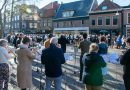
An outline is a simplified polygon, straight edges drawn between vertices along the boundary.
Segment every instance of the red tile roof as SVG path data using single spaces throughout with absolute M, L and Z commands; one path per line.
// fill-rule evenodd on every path
M 55 2 L 52 2 L 47 5 L 40 10 L 43 10 L 43 17 L 53 17 L 55 14 L 56 9 L 60 6 L 59 5 L 57 1 L 53 1 Z
M 46 9 L 44 12 L 43 17 L 53 17 L 55 14 L 55 9 Z
M 57 8 L 59 5 L 57 1 L 53 1 L 55 2 L 52 2 L 43 7 L 43 9 L 50 9 Z

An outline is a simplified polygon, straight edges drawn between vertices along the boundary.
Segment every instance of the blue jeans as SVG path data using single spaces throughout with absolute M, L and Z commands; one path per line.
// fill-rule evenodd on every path
M 51 90 L 51 86 L 53 81 L 54 81 L 54 86 L 55 90 L 61 90 L 61 86 L 62 76 L 54 78 L 48 77 L 46 75 L 46 81 L 45 79 L 46 85 L 45 86 L 45 90 Z

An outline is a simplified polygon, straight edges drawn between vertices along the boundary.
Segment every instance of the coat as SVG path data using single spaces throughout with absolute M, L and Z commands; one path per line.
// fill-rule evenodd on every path
M 47 48 L 42 51 L 41 60 L 42 64 L 45 64 L 45 72 L 46 76 L 55 78 L 61 76 L 62 74 L 62 69 L 61 64 L 64 64 L 65 62 L 65 60 L 63 52 L 61 48 L 56 47 L 56 45 L 52 44 L 50 44 L 49 48 Z
M 66 44 L 69 44 L 69 42 L 66 38 L 65 36 L 61 36 L 58 40 L 58 42 L 61 46 L 61 50 L 62 49 L 65 54 L 66 52 Z
M 101 68 L 105 67 L 106 65 L 106 64 L 102 57 L 97 53 L 93 52 L 90 52 L 92 53 L 83 56 L 83 59 L 84 69 L 83 73 L 85 73 L 83 76 L 83 82 L 88 85 L 97 86 L 101 86 L 103 83 L 103 77 Z
M 35 57 L 35 55 L 30 52 L 32 51 L 28 48 L 22 47 L 20 47 L 16 52 L 18 56 L 17 58 L 18 62 L 17 69 L 17 79 L 18 87 L 23 88 L 21 89 L 26 88 L 31 88 L 32 86 L 32 62 Z
M 124 79 L 129 80 L 130 78 L 130 69 L 129 71 L 130 67 L 130 49 L 127 49 L 123 56 L 122 56 L 120 60 L 120 64 L 123 65 L 124 75 L 123 74 Z
M 89 51 L 89 47 L 91 43 L 92 42 L 86 39 L 82 41 L 81 40 L 79 47 L 80 50 L 81 48 L 81 55 L 84 55 L 84 53 L 88 53 Z

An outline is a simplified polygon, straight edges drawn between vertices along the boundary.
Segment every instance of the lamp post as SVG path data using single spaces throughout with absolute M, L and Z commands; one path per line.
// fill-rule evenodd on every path
M 119 12 L 118 9 L 115 15 L 117 16 L 117 29 L 119 29 Z M 121 32 L 120 30 L 119 32 Z

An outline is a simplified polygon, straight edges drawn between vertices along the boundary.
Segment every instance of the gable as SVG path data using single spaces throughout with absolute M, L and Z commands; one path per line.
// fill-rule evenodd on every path
M 107 10 L 118 9 L 122 7 L 110 0 L 105 0 L 94 10 L 92 11 L 100 11 Z

